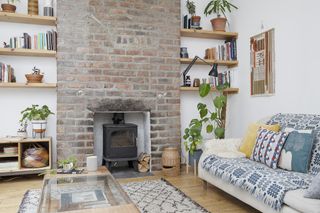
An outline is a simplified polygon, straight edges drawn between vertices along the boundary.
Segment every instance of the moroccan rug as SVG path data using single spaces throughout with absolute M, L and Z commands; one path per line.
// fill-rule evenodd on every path
M 133 182 L 122 184 L 123 189 L 125 190 L 131 199 L 136 205 L 142 213 L 209 213 L 206 210 L 178 189 L 163 179 L 161 180 L 154 180 L 139 182 Z M 34 189 L 26 192 L 22 201 L 18 213 L 36 213 L 41 193 L 41 189 Z

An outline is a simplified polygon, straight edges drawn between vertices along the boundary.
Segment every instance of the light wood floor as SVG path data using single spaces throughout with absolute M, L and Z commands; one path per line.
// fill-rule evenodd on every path
M 216 213 L 227 213 L 258 212 L 258 211 L 245 204 L 220 190 L 213 186 L 209 186 L 207 190 L 203 189 L 201 180 L 195 176 L 191 174 L 184 174 L 184 172 L 181 176 L 175 177 L 166 178 L 169 182 L 178 188 L 209 211 Z M 29 189 L 37 189 L 41 188 L 42 184 L 42 178 L 35 176 L 22 176 L 12 180 L 8 178 L 0 179 L 0 212 L 10 213 L 13 212 L 17 212 L 20 203 L 22 199 L 25 192 Z M 142 181 L 146 179 L 158 179 L 163 177 L 161 172 L 157 172 L 153 177 L 142 178 L 126 179 L 118 179 L 119 183 L 124 183 L 132 181 Z

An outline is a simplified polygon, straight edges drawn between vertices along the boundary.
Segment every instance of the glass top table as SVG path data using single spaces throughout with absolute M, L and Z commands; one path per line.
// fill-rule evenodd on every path
M 39 213 L 64 212 L 134 212 L 139 212 L 135 206 L 116 180 L 112 176 L 109 172 L 105 174 L 95 175 L 76 175 L 45 178 L 43 185 L 42 193 L 38 210 Z

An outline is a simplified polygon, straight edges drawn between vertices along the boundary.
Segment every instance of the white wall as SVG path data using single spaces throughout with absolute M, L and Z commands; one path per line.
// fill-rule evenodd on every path
M 197 104 L 200 102 L 206 103 L 208 106 L 212 106 L 211 98 L 201 99 L 197 91 L 181 91 L 181 135 L 183 136 L 185 127 L 188 127 L 190 121 L 194 118 L 198 118 L 199 114 L 197 110 Z M 215 47 L 224 43 L 224 40 L 204 39 L 184 37 L 181 37 L 181 47 L 188 47 L 189 58 L 194 58 L 196 55 L 204 59 L 205 49 Z M 206 30 L 212 30 L 211 22 L 210 21 L 214 16 L 214 15 L 206 17 L 203 12 L 206 6 L 209 1 L 198 0 L 194 0 L 196 7 L 196 15 L 201 16 L 201 27 Z M 208 74 L 210 70 L 210 67 L 205 65 L 194 65 L 188 73 L 191 77 L 192 83 L 194 78 L 208 78 Z M 239 69 L 228 69 L 220 65 L 218 69 L 220 73 L 226 70 L 232 70 L 232 87 L 237 87 L 236 76 Z M 181 0 L 181 19 L 183 20 L 184 15 L 188 14 L 186 6 L 185 7 L 186 0 Z M 186 155 L 184 150 L 183 139 L 182 140 L 182 162 Z M 188 65 L 181 64 L 181 73 L 185 70 Z M 205 138 L 212 137 L 214 136 L 205 134 Z M 183 21 L 181 27 L 183 29 Z M 232 18 L 229 18 L 230 23 Z M 230 31 L 230 29 L 227 30 Z
M 0 88 L 0 137 L 4 137 L 10 135 L 15 135 L 19 127 L 19 120 L 21 117 L 20 112 L 27 107 L 33 104 L 48 105 L 53 112 L 56 113 L 56 109 L 57 97 L 55 89 L 10 89 Z M 26 57 L 6 56 L 0 55 L 0 62 L 12 65 L 15 70 L 15 74 L 18 82 L 26 82 L 24 75 L 31 72 L 33 67 L 36 66 L 41 69 L 41 71 L 45 73 L 44 82 L 51 83 L 57 83 L 57 73 L 56 58 Z M 10 37 L 17 36 L 21 36 L 25 31 L 31 35 L 41 32 L 45 33 L 47 30 L 56 29 L 51 26 L 32 25 L 13 23 L 0 22 L 0 46 L 3 47 L 3 42 L 8 42 Z M 56 115 L 48 117 L 48 128 L 46 134 L 53 137 L 53 153 L 56 153 Z M 21 2 L 17 4 L 17 13 L 27 14 L 27 0 L 21 0 Z M 41 16 L 43 13 L 42 5 L 43 1 L 39 1 L 39 12 Z M 29 136 L 31 136 L 31 125 L 29 125 L 28 132 Z M 0 0 L 0 4 L 6 2 L 5 0 Z
M 318 9 L 320 6 L 320 2 L 316 0 L 309 0 L 305 1 L 301 0 L 243 0 L 234 2 L 240 9 L 233 13 L 232 23 L 234 30 L 239 33 L 238 45 L 239 71 L 237 78 L 240 88 L 240 94 L 234 96 L 229 102 L 229 137 L 242 137 L 248 124 L 264 117 L 280 112 L 305 113 L 315 113 L 319 114 L 320 110 L 319 87 L 320 74 L 319 70 L 320 64 L 319 55 L 320 43 L 318 39 L 320 31 L 319 25 L 320 15 Z M 253 35 L 262 32 L 261 27 L 262 22 L 264 26 L 264 31 L 275 27 L 275 50 L 276 94 L 271 97 L 250 97 L 250 65 L 249 38 Z

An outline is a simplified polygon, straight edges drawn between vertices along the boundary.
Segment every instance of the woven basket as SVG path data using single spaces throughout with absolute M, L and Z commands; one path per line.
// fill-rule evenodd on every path
M 38 10 L 38 0 L 28 0 L 28 14 L 31 15 L 38 15 L 39 11 Z
M 174 176 L 178 176 L 180 173 L 180 157 L 178 149 L 173 147 L 169 147 L 171 148 L 165 148 L 162 155 L 162 170 L 164 175 L 173 177 Z
M 27 83 L 41 83 L 44 75 L 38 74 L 26 74 L 25 76 L 27 79 Z

